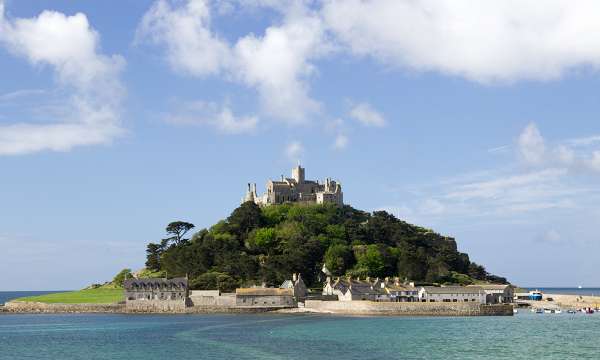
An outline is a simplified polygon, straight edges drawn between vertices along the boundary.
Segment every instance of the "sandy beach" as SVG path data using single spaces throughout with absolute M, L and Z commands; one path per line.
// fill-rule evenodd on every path
M 585 307 L 591 307 L 595 308 L 600 306 L 600 296 L 586 296 L 578 295 L 556 294 L 543 294 L 543 301 L 532 301 L 531 303 L 533 307 L 557 306 L 563 308 L 568 308 L 579 309 Z

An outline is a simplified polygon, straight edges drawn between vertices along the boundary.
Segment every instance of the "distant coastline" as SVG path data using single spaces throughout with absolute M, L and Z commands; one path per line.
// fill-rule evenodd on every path
M 576 288 L 578 287 L 524 287 L 524 289 L 533 290 L 537 290 L 541 291 L 546 294 L 576 295 L 585 296 L 600 296 L 600 287 Z

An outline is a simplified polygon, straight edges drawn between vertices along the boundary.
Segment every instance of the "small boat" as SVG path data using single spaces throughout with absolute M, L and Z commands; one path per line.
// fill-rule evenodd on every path
M 556 309 L 555 312 L 557 314 L 561 314 L 562 312 L 562 310 L 560 309 Z
M 584 308 L 580 310 L 582 311 L 580 312 L 583 312 L 585 314 L 593 314 L 594 312 L 595 311 L 591 308 Z
M 544 309 L 540 308 L 536 308 L 538 309 L 535 309 L 535 313 L 538 314 L 542 314 L 544 313 Z
M 517 314 L 518 313 L 518 309 L 517 308 L 513 308 L 513 314 Z
M 528 295 L 529 300 L 536 301 L 541 301 L 543 297 L 543 296 L 542 292 L 538 290 L 534 290 L 529 292 L 529 297 Z
M 566 311 L 568 312 L 566 313 L 572 314 L 576 314 L 577 312 L 576 310 L 570 309 Z

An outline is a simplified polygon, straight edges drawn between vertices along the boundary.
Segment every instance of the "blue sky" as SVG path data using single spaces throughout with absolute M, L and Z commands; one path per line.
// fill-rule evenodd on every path
M 363 0 L 290 1 L 261 0 L 118 1 L 58 1 L 0 0 L 0 234 L 0 290 L 71 289 L 110 279 L 119 269 L 143 267 L 146 243 L 159 240 L 168 221 L 185 220 L 204 228 L 224 217 L 239 204 L 247 182 L 263 183 L 288 172 L 301 159 L 309 178 L 334 177 L 342 182 L 346 203 L 367 210 L 385 209 L 406 220 L 457 238 L 459 248 L 480 264 L 520 285 L 599 286 L 595 265 L 600 246 L 597 236 L 600 164 L 599 84 L 600 42 L 599 6 L 592 1 L 504 2 Z

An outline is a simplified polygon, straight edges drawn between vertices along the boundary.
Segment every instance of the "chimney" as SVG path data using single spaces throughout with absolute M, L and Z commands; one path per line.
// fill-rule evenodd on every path
M 368 275 L 365 280 L 366 280 L 366 282 L 370 283 L 371 279 Z
M 297 280 L 297 274 L 295 273 L 293 273 L 292 278 L 293 282 L 295 283 Z
M 326 284 L 327 282 L 328 284 L 331 283 L 331 277 L 329 276 L 327 276 L 326 280 Z

